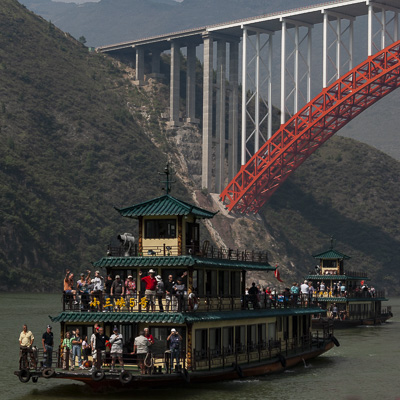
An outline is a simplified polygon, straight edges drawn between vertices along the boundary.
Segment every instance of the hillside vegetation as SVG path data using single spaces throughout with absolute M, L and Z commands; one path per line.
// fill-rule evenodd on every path
M 113 207 L 129 205 L 148 197 L 162 194 L 157 171 L 162 171 L 167 158 L 147 137 L 146 130 L 152 123 L 151 115 L 143 115 L 142 110 L 149 102 L 148 97 L 133 87 L 116 66 L 102 55 L 91 53 L 74 39 L 41 18 L 34 15 L 14 0 L 3 0 L 0 5 L 0 264 L 0 287 L 4 289 L 27 288 L 53 290 L 55 283 L 59 289 L 63 268 L 80 266 L 85 269 L 106 251 L 106 246 L 119 230 L 130 233 L 133 222 L 121 219 Z M 178 193 L 183 193 L 182 186 L 177 186 Z
M 57 29 L 54 25 L 31 13 L 14 0 L 3 0 L 0 5 L 0 232 L 0 290 L 60 290 L 63 272 L 67 267 L 78 273 L 104 254 L 108 243 L 120 232 L 133 232 L 134 222 L 119 217 L 112 205 L 125 206 L 161 194 L 158 171 L 162 171 L 167 156 L 172 157 L 185 186 L 178 182 L 174 186 L 174 195 L 188 199 L 197 188 L 184 166 L 185 159 L 172 131 L 165 131 L 159 117 L 168 102 L 168 90 L 161 84 L 152 84 L 139 89 L 131 84 L 131 70 L 102 55 L 91 53 L 73 38 Z M 274 195 L 261 214 L 262 220 L 243 218 L 229 219 L 219 214 L 214 223 L 222 242 L 229 246 L 265 249 L 271 251 L 271 263 L 280 263 L 285 284 L 290 284 L 292 279 L 298 280 L 313 267 L 315 262 L 309 254 L 328 248 L 331 234 L 337 241 L 337 249 L 353 257 L 349 264 L 350 269 L 365 269 L 382 285 L 393 293 L 400 287 L 400 274 L 398 268 L 400 236 L 399 229 L 400 164 L 377 150 L 352 140 L 338 137 L 332 139 L 299 168 L 293 176 Z M 196 194 L 210 200 L 199 189 Z M 200 137 L 199 132 L 194 132 L 190 137 Z

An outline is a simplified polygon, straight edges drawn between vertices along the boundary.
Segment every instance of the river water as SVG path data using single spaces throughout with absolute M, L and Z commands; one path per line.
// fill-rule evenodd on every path
M 84 384 L 66 383 L 51 379 L 41 379 L 35 384 L 31 381 L 26 384 L 20 383 L 13 371 L 17 369 L 19 349 L 18 340 L 24 322 L 36 337 L 36 344 L 40 343 L 41 336 L 50 321 L 48 315 L 56 316 L 61 308 L 61 296 L 52 294 L 0 294 L 0 400 L 35 400 L 127 399 L 150 400 L 154 399 L 227 400 L 235 399 L 304 400 L 318 399 L 329 400 L 400 400 L 400 298 L 391 298 L 388 304 L 392 306 L 394 317 L 385 325 L 373 327 L 362 327 L 344 331 L 336 331 L 335 335 L 341 344 L 322 356 L 304 365 L 300 365 L 281 374 L 247 380 L 240 380 L 196 387 L 176 387 L 169 389 L 154 389 L 149 391 L 123 392 L 104 394 L 94 394 Z M 53 330 L 55 337 L 59 337 L 59 327 L 54 323 Z

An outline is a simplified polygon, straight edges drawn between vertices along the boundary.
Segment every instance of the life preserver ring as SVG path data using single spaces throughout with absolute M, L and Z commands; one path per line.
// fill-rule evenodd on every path
M 94 371 L 93 371 L 91 376 L 94 381 L 100 381 L 104 379 L 105 378 L 105 374 L 103 370 L 96 370 Z
M 286 363 L 286 359 L 282 354 L 278 354 L 278 356 L 277 356 L 283 368 L 286 368 L 287 362 Z
M 35 377 L 32 377 L 32 381 L 33 383 L 37 383 L 39 378 L 37 376 L 33 376 Z
M 29 370 L 27 369 L 21 369 L 18 374 L 19 379 L 22 383 L 26 383 L 30 380 L 31 374 Z
M 54 376 L 56 372 L 55 371 L 53 368 L 45 368 L 42 372 L 42 376 L 47 379 L 48 379 Z
M 182 376 L 186 383 L 190 383 L 190 376 L 188 370 L 184 368 L 181 373 Z
M 340 344 L 336 337 L 332 336 L 332 340 L 336 347 L 339 347 L 340 345 Z
M 132 374 L 131 373 L 127 371 L 120 372 L 119 379 L 122 384 L 127 384 L 131 382 L 133 378 Z

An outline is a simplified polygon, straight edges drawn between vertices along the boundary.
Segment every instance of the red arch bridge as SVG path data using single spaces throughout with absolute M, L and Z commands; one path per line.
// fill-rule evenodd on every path
M 240 170 L 239 172 L 222 193 L 220 197 L 226 204 L 228 209 L 246 213 L 257 212 L 277 189 L 290 175 L 297 168 L 317 149 L 341 128 L 363 111 L 400 86 L 400 40 L 372 56 L 346 74 L 324 90 L 284 124 L 280 128 Z
M 213 193 L 222 193 L 221 197 L 228 209 L 246 213 L 257 212 L 278 186 L 317 148 L 350 120 L 397 86 L 395 61 L 397 46 L 385 48 L 399 39 L 400 0 L 334 0 L 306 7 L 274 13 L 105 46 L 97 50 L 120 59 L 135 67 L 135 83 L 140 86 L 152 82 L 149 78 L 160 79 L 169 86 L 170 97 L 169 108 L 162 116 L 167 122 L 167 129 L 178 129 L 182 125 L 189 126 L 201 124 L 201 137 L 186 135 L 189 140 L 201 147 L 201 177 L 198 171 L 198 161 L 192 157 L 181 157 L 196 185 Z M 203 76 L 200 80 L 196 74 L 196 59 L 203 63 Z M 274 121 L 274 103 L 280 107 L 280 121 Z M 178 144 L 183 147 L 193 144 L 182 140 Z M 198 91 L 202 90 L 202 104 L 195 104 L 200 97 Z M 278 123 L 282 126 L 275 134 L 273 126 Z M 169 68 L 162 68 L 168 56 Z M 180 86 L 185 81 L 185 94 Z M 353 66 L 370 57 L 358 67 Z

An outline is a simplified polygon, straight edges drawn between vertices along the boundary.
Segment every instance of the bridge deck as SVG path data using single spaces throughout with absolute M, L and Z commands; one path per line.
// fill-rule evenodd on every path
M 101 52 L 111 52 L 118 51 L 138 46 L 149 45 L 155 46 L 161 50 L 169 50 L 171 45 L 170 41 L 176 39 L 192 43 L 201 44 L 203 35 L 207 33 L 222 34 L 231 36 L 237 39 L 241 38 L 243 25 L 259 30 L 274 32 L 281 30 L 281 23 L 282 19 L 292 20 L 304 24 L 315 25 L 323 22 L 323 16 L 322 11 L 324 10 L 354 18 L 368 14 L 368 4 L 381 4 L 387 8 L 400 11 L 399 0 L 375 0 L 372 2 L 369 0 L 336 0 L 316 5 L 262 15 L 233 21 L 225 23 L 190 29 L 120 43 L 98 47 L 97 50 Z

